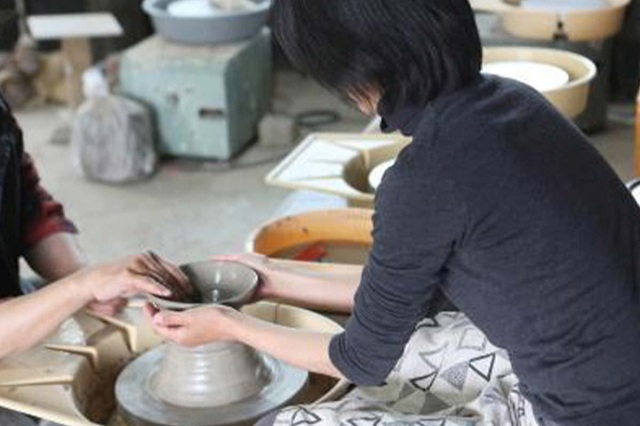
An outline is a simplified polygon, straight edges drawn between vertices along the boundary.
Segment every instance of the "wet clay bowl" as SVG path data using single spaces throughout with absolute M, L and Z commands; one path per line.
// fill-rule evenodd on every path
M 254 270 L 238 263 L 219 261 L 207 261 L 180 266 L 182 270 L 187 276 L 199 294 L 198 301 L 194 303 L 175 301 L 166 299 L 151 295 L 149 297 L 152 303 L 158 308 L 164 310 L 182 311 L 206 306 L 223 305 L 237 308 L 242 306 L 251 300 L 259 284 L 259 276 Z

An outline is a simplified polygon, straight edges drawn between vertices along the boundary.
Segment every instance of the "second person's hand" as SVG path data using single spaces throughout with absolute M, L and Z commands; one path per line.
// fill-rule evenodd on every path
M 163 282 L 154 277 L 148 265 L 150 261 L 148 254 L 128 257 L 111 263 L 86 268 L 67 278 L 76 284 L 81 296 L 85 298 L 88 304 L 93 302 L 102 303 L 110 303 L 120 299 L 125 299 L 136 295 L 145 293 L 167 298 L 174 297 L 175 293 Z

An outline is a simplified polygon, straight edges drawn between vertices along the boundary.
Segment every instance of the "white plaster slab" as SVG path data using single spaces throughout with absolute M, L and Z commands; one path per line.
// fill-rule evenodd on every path
M 123 29 L 112 13 L 80 13 L 76 14 L 34 15 L 27 17 L 27 24 L 33 37 L 38 40 L 53 40 L 75 38 L 95 38 L 119 36 L 123 34 Z

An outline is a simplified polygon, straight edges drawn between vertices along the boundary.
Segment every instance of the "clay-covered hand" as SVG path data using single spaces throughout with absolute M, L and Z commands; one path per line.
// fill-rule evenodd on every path
M 162 311 L 157 310 L 153 305 L 147 304 L 144 309 L 146 315 L 157 334 L 184 347 L 194 347 L 214 342 L 235 340 L 229 325 L 233 315 L 243 315 L 230 308 L 222 306 L 201 308 L 190 310 L 184 312 Z
M 118 300 L 145 293 L 153 294 L 162 297 L 174 297 L 176 293 L 175 288 L 169 287 L 163 280 L 158 278 L 150 265 L 152 261 L 147 253 L 126 258 L 112 263 L 86 268 L 67 278 L 79 284 L 77 288 L 82 291 L 88 303 L 114 303 Z
M 256 302 L 262 300 L 278 296 L 275 283 L 275 275 L 279 273 L 270 265 L 270 259 L 263 255 L 252 253 L 245 253 L 241 254 L 218 256 L 214 258 L 216 260 L 234 262 L 242 264 L 251 268 L 258 273 L 260 280 L 259 286 L 253 298 L 252 302 Z

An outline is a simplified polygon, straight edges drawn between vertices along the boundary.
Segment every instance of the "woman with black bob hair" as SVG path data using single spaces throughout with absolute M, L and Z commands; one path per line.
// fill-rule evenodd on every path
M 523 394 L 533 406 L 537 424 L 548 426 L 637 425 L 640 402 L 640 305 L 637 288 L 640 277 L 640 210 L 619 178 L 578 129 L 533 89 L 511 80 L 481 75 L 481 47 L 472 9 L 466 0 L 273 0 L 273 24 L 276 37 L 295 65 L 366 112 L 383 116 L 383 131 L 400 131 L 413 139 L 386 174 L 376 196 L 372 252 L 361 276 L 306 277 L 274 266 L 266 259 L 248 255 L 231 257 L 258 269 L 263 276 L 259 297 L 276 297 L 304 305 L 353 312 L 345 332 L 336 336 L 289 331 L 253 320 L 237 312 L 219 307 L 181 314 L 148 310 L 158 333 L 188 346 L 218 340 L 238 340 L 305 369 L 348 379 L 361 386 L 382 386 L 402 355 L 419 322 L 436 312 L 443 293 L 498 347 L 507 350 Z M 470 365 L 485 381 L 495 380 L 495 353 L 469 361 L 488 360 L 484 370 Z M 433 371 L 411 382 L 428 393 L 440 371 L 432 362 Z

